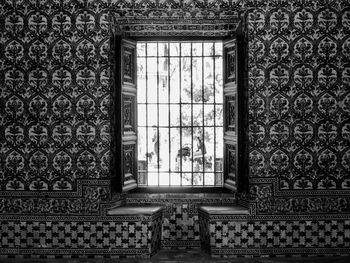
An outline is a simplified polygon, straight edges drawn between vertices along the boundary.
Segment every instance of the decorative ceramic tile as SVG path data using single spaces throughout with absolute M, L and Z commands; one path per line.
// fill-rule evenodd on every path
M 110 45 L 110 35 L 121 29 L 128 30 L 131 35 L 222 36 L 235 29 L 238 16 L 245 10 L 248 46 L 249 159 L 250 193 L 238 193 L 250 207 L 254 217 L 246 221 L 212 223 L 213 234 L 202 236 L 205 242 L 214 237 L 220 255 L 234 251 L 238 254 L 313 254 L 313 248 L 319 246 L 319 254 L 348 253 L 349 243 L 349 222 L 338 215 L 349 216 L 350 211 L 350 131 L 350 37 L 350 13 L 348 0 L 332 1 L 291 0 L 199 1 L 117 1 L 113 0 L 15 1 L 5 0 L 0 5 L 0 188 L 1 254 L 15 254 L 20 248 L 29 255 L 34 251 L 39 254 L 117 255 L 128 252 L 130 257 L 135 250 L 127 250 L 130 245 L 144 252 L 144 224 L 140 226 L 128 221 L 119 223 L 96 219 L 103 215 L 103 210 L 113 203 L 124 204 L 125 195 L 112 195 L 110 187 L 111 135 L 111 87 L 113 76 L 110 70 L 114 52 Z M 196 210 L 200 201 L 189 198 L 178 202 L 168 197 L 163 222 L 157 222 L 154 227 L 162 226 L 162 241 L 165 246 L 199 246 L 199 227 L 206 225 L 198 217 Z M 298 214 L 305 219 L 282 219 L 287 215 Z M 82 215 L 93 215 L 94 220 L 84 222 Z M 211 198 L 203 197 L 204 202 L 215 203 Z M 17 217 L 9 220 L 8 215 Z

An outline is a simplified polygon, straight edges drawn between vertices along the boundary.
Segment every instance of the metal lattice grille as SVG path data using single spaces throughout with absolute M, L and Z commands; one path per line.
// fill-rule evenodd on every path
M 223 104 L 222 65 L 222 41 L 200 42 L 195 41 L 178 42 L 168 41 L 166 42 L 138 42 L 137 46 L 138 128 L 138 186 L 188 186 L 192 187 L 223 186 Z

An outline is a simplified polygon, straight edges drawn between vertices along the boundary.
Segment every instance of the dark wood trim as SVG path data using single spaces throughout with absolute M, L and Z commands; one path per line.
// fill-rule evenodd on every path
M 248 149 L 249 145 L 249 139 L 248 135 L 249 131 L 248 124 L 248 78 L 248 42 L 246 38 L 245 31 L 241 23 L 237 30 L 237 36 L 236 34 L 237 44 L 237 85 L 238 107 L 238 125 L 237 129 L 238 133 L 238 159 L 237 176 L 238 174 L 237 183 L 237 192 L 242 193 L 242 192 L 249 193 L 249 153 Z
M 227 38 L 219 37 L 210 37 L 202 36 L 204 37 L 194 36 L 151 36 L 147 37 L 141 36 L 139 37 L 135 36 L 131 38 L 136 41 L 202 41 L 200 42 L 207 41 L 218 41 L 218 40 L 222 41 L 226 39 Z
M 122 37 L 118 35 L 113 36 L 114 60 L 114 66 L 113 70 L 114 74 L 114 82 L 112 96 L 112 113 L 113 117 L 112 129 L 113 129 L 111 141 L 112 141 L 112 155 L 113 153 L 112 162 L 112 175 L 111 182 L 112 192 L 122 192 L 123 182 L 122 183 L 123 178 L 122 149 L 122 129 L 121 125 L 122 121 L 121 111 L 122 89 L 121 54 Z

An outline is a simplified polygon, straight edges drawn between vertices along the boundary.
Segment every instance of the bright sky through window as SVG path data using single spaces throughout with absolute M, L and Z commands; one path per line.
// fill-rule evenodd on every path
M 194 187 L 217 186 L 222 187 L 223 183 L 223 96 L 222 73 L 222 41 L 192 42 L 168 42 L 137 42 L 138 128 L 138 186 L 181 186 Z

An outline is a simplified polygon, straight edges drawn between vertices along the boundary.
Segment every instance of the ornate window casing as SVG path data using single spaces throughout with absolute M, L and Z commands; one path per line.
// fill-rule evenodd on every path
M 116 34 L 114 38 L 115 58 L 115 84 L 113 95 L 115 117 L 114 121 L 113 152 L 114 158 L 113 165 L 112 186 L 115 191 L 122 192 L 137 188 L 137 120 L 136 53 L 136 43 L 120 36 L 122 34 L 134 38 L 143 39 L 147 36 L 170 39 L 172 40 L 183 39 L 190 36 L 204 40 L 212 37 L 225 40 L 223 53 L 224 109 L 224 187 L 236 192 L 243 192 L 248 190 L 248 161 L 246 148 L 247 144 L 247 108 L 246 103 L 247 91 L 243 90 L 246 85 L 245 68 L 246 64 L 244 36 L 241 30 L 241 20 L 236 12 L 234 20 L 230 16 L 230 23 L 222 23 L 225 19 L 215 22 L 209 19 L 205 20 L 188 19 L 188 21 L 179 20 L 173 23 L 160 19 L 156 20 L 146 19 L 142 23 L 135 18 L 132 22 L 119 19 L 116 19 Z M 151 20 L 156 23 L 149 23 Z

